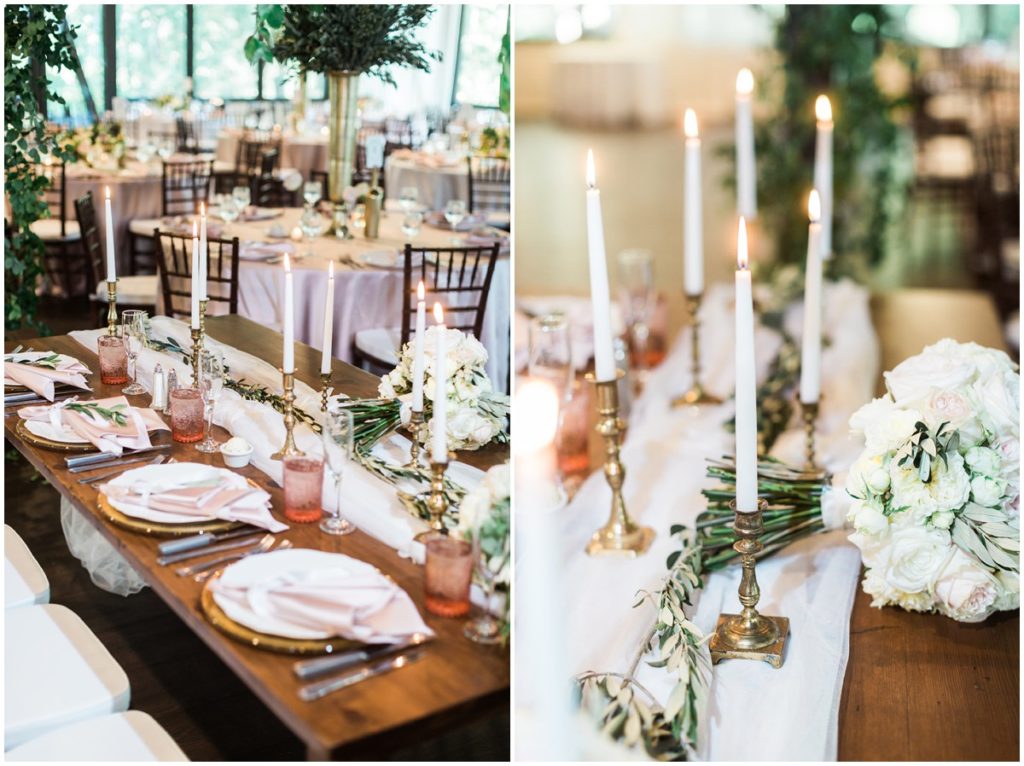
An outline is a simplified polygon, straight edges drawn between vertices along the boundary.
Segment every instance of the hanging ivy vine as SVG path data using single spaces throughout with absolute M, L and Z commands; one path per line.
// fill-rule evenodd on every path
M 28 326 L 43 330 L 35 315 L 37 300 L 35 292 L 39 276 L 43 273 L 44 243 L 30 229 L 32 223 L 48 216 L 49 211 L 43 195 L 48 187 L 48 180 L 36 174 L 35 166 L 46 153 L 56 160 L 74 161 L 74 150 L 47 128 L 46 120 L 39 103 L 46 100 L 60 104 L 65 102 L 51 87 L 45 75 L 47 69 L 73 68 L 73 41 L 75 33 L 66 21 L 66 5 L 8 5 L 4 7 L 5 24 L 4 75 L 5 149 L 5 191 L 9 205 L 5 215 L 5 327 L 10 330 Z

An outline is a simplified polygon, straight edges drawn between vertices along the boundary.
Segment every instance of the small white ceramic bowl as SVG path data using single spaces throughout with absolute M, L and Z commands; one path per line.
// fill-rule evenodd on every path
M 221 453 L 226 465 L 231 468 L 243 468 L 248 465 L 254 449 L 250 444 L 247 452 L 241 453 L 225 452 L 222 444 Z

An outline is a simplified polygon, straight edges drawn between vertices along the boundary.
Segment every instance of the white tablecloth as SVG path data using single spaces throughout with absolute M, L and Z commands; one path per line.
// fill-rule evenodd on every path
M 299 135 L 284 130 L 282 137 L 279 167 L 297 169 L 305 179 L 309 179 L 311 170 L 327 172 L 327 136 L 320 133 Z M 237 147 L 243 132 L 233 129 L 227 129 L 220 132 L 217 139 L 216 158 L 219 165 L 234 167 L 237 157 Z
M 385 162 L 385 179 L 387 195 L 390 199 L 399 199 L 402 188 L 413 187 L 417 188 L 419 204 L 431 210 L 443 210 L 449 200 L 460 199 L 468 203 L 468 169 L 464 158 L 442 160 L 441 155 L 428 155 L 421 152 L 402 151 L 392 154 Z
M 637 561 L 589 557 L 583 552 L 591 534 L 607 519 L 611 494 L 601 472 L 590 477 L 564 512 L 558 532 L 565 592 L 571 595 L 564 606 L 571 671 L 624 672 L 656 616 L 649 605 L 633 608 L 638 590 L 656 590 L 666 573 L 665 560 L 676 546 L 667 533 L 671 524 L 692 525 L 705 504 L 700 490 L 715 484 L 706 477 L 706 458 L 732 453 L 734 439 L 722 428 L 734 405 L 671 410 L 668 402 L 689 385 L 689 332 L 682 332 L 665 363 L 651 374 L 645 393 L 636 401 L 623 454 L 626 476 L 623 495 L 634 519 L 653 528 L 658 533 L 650 551 Z M 778 671 L 763 663 L 728 661 L 715 667 L 699 755 L 708 760 L 823 760 L 835 758 L 839 699 L 846 663 L 850 612 L 860 567 L 859 554 L 840 530 L 797 543 L 757 566 L 763 613 L 789 617 L 791 629 L 784 666 Z M 878 373 L 878 346 L 869 315 L 867 292 L 847 282 L 826 287 L 824 328 L 832 343 L 823 353 L 823 398 L 818 440 L 820 460 L 832 471 L 844 470 L 858 454 L 860 446 L 848 437 L 847 417 L 872 396 Z M 733 389 L 734 352 L 731 285 L 717 285 L 708 290 L 702 310 L 704 334 L 701 345 L 706 388 L 726 398 Z M 735 568 L 708 577 L 693 619 L 706 634 L 713 632 L 719 612 L 739 609 L 736 593 L 739 575 Z M 675 682 L 667 672 L 642 665 L 637 678 L 664 703 Z M 756 343 L 758 377 L 762 380 L 780 339 L 776 332 L 758 327 Z M 794 462 L 802 455 L 802 430 L 796 422 L 778 441 L 772 453 Z M 530 662 L 521 652 L 516 681 L 519 704 L 529 706 Z M 799 328 L 799 307 L 788 319 Z

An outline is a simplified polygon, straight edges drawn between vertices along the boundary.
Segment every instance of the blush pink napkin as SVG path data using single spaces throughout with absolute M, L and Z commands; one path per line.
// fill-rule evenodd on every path
M 89 441 L 101 451 L 119 455 L 126 449 L 142 449 L 152 446 L 148 432 L 152 430 L 170 430 L 168 425 L 151 409 L 129 407 L 126 397 L 122 396 L 76 403 L 84 404 L 94 403 L 106 409 L 121 404 L 129 422 L 122 426 L 99 417 L 68 410 L 67 405 L 73 403 L 69 400 L 50 406 L 32 406 L 19 409 L 18 414 L 22 419 L 46 422 L 53 422 L 56 413 L 60 422 L 78 436 Z
M 73 386 L 86 390 L 91 390 L 85 377 L 89 370 L 86 366 L 77 360 L 62 356 L 55 370 L 33 365 L 11 362 L 4 362 L 4 373 L 5 385 L 22 385 L 48 400 L 53 402 L 55 385 L 59 383 Z

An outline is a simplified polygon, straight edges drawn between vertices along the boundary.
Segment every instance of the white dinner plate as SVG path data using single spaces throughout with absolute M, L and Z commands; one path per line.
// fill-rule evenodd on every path
M 48 421 L 25 420 L 24 424 L 26 429 L 33 434 L 39 437 L 52 441 L 68 444 L 85 444 L 89 441 L 75 434 L 70 428 L 62 425 L 58 430 Z
M 402 268 L 404 264 L 404 260 L 399 252 L 391 250 L 380 250 L 359 253 L 355 258 L 362 264 L 373 267 L 389 269 Z
M 138 483 L 143 483 L 155 489 L 162 485 L 166 488 L 182 482 L 197 482 L 220 479 L 227 485 L 241 487 L 249 484 L 245 478 L 225 468 L 193 463 L 171 463 L 167 464 L 148 465 L 127 471 L 111 480 L 109 484 L 116 487 L 130 487 Z M 171 524 L 199 523 L 216 519 L 215 515 L 181 514 L 157 510 L 108 497 L 108 501 L 114 508 L 128 516 L 160 523 Z

